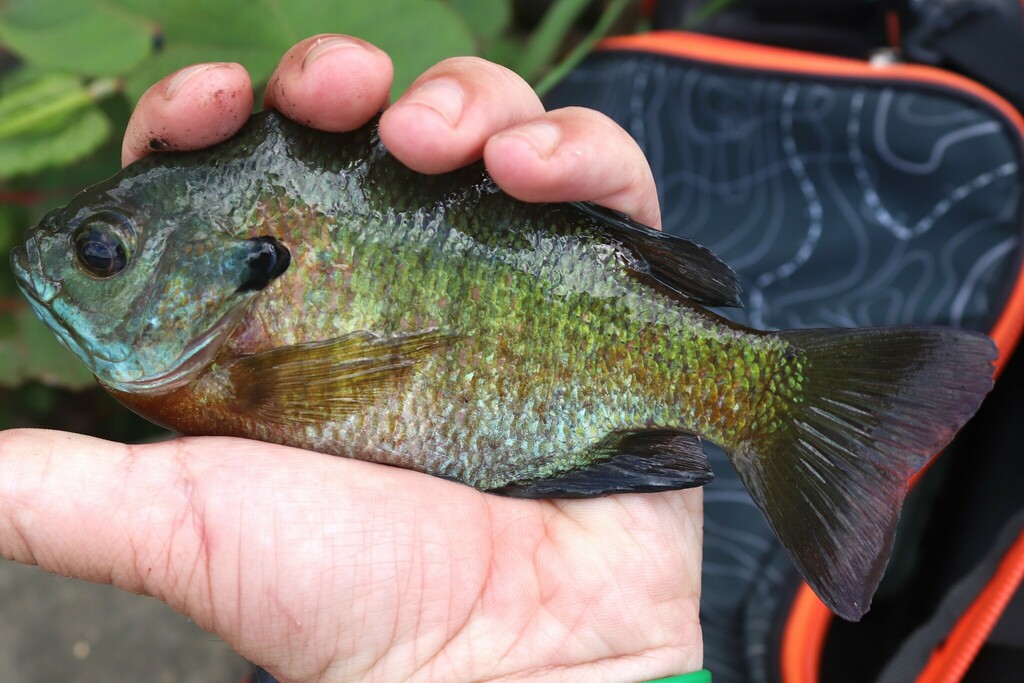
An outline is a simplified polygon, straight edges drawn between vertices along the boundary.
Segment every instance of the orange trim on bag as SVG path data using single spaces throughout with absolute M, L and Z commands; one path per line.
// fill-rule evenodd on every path
M 1022 532 L 1003 559 L 992 578 L 972 604 L 959 619 L 944 643 L 934 651 L 931 658 L 917 681 L 921 683 L 956 683 L 962 679 L 1024 578 L 1024 532 Z
M 858 60 L 804 52 L 679 31 L 659 31 L 650 33 L 606 38 L 596 49 L 650 52 L 751 71 L 786 72 L 800 75 L 924 84 L 968 94 L 995 109 L 1024 137 L 1024 116 L 997 93 L 970 79 L 937 68 L 914 64 L 894 64 L 876 65 Z M 928 670 L 942 672 L 943 677 L 921 679 L 920 683 L 948 683 L 958 680 L 945 673 L 961 670 L 950 668 L 951 663 L 966 670 L 1005 607 L 1010 596 L 1024 577 L 1024 540 L 1023 536 L 998 574 L 955 627 L 959 640 L 950 639 L 945 648 L 935 654 Z M 826 637 L 833 615 L 807 585 L 803 583 L 796 597 L 784 631 L 781 658 L 782 680 L 786 683 L 818 683 L 821 658 Z M 990 334 L 1000 351 L 995 373 L 1000 373 L 1024 332 L 1024 271 L 1022 267 L 1009 297 Z M 973 630 L 988 626 L 984 633 Z
M 811 681 L 817 682 L 826 637 L 833 615 L 806 583 L 802 583 L 794 600 L 783 634 L 780 667 L 782 671 L 782 679 L 785 683 Z M 789 645 L 798 643 L 799 647 Z

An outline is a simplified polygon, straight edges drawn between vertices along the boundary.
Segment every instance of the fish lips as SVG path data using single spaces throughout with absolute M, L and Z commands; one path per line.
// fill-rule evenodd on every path
M 42 272 L 34 239 L 29 238 L 24 247 L 15 247 L 11 253 L 11 267 L 19 287 L 28 300 L 35 313 L 55 334 L 60 342 L 77 357 L 84 360 L 89 357 L 86 350 L 71 330 L 56 317 L 51 310 L 50 304 L 60 291 L 59 283 L 46 279 Z
M 49 305 L 61 291 L 61 282 L 48 276 L 43 264 L 43 252 L 45 240 L 55 235 L 60 228 L 60 221 L 65 211 L 65 208 L 57 208 L 47 213 L 38 224 L 27 229 L 24 234 L 23 245 L 12 249 L 10 257 L 10 264 L 19 287 L 29 299 L 45 306 Z
M 11 250 L 10 265 L 18 286 L 29 302 L 38 317 L 48 325 L 68 348 L 81 357 L 83 350 L 71 331 L 53 314 L 51 307 L 54 300 L 61 291 L 60 283 L 46 277 L 42 267 L 40 255 L 35 239 L 29 236 L 24 245 Z
M 31 282 L 30 264 L 26 248 L 27 247 L 19 246 L 12 249 L 10 256 L 10 264 L 19 286 L 28 296 L 31 296 L 27 290 L 31 289 L 34 293 L 34 287 Z
M 10 260 L 11 267 L 19 287 L 30 300 L 34 300 L 44 305 L 50 302 L 60 291 L 59 284 L 45 277 L 43 270 L 37 241 L 33 233 L 27 236 L 23 246 L 16 247 L 11 251 Z

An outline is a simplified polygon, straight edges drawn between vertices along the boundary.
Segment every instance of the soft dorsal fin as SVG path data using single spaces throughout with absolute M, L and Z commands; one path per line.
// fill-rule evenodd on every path
M 587 451 L 586 458 L 591 461 L 590 465 L 545 479 L 514 482 L 487 492 L 513 497 L 530 498 L 576 498 L 602 496 L 617 493 L 666 491 L 705 485 L 714 478 L 698 435 L 680 430 L 654 428 L 641 430 L 612 432 Z
M 374 400 L 382 393 L 394 387 L 431 353 L 451 342 L 452 338 L 433 330 L 386 338 L 362 330 L 325 341 L 299 344 L 238 357 L 225 363 L 240 408 L 262 419 L 280 423 L 316 423 L 331 417 L 341 417 Z
M 734 271 L 709 250 L 687 239 L 652 229 L 639 223 L 616 211 L 581 201 L 572 205 L 600 222 L 602 227 L 611 237 L 630 250 L 635 258 L 628 266 L 632 271 L 650 276 L 666 286 L 702 305 L 738 307 L 742 305 L 740 298 L 741 287 Z

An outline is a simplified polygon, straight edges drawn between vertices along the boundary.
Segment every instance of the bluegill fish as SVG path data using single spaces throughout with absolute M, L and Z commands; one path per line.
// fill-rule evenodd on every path
M 758 331 L 732 324 L 703 307 L 739 305 L 739 287 L 734 273 L 708 250 L 589 204 L 525 204 L 501 193 L 479 164 L 441 176 L 421 176 L 403 167 L 381 146 L 374 122 L 353 133 L 328 135 L 267 113 L 255 116 L 234 139 L 204 151 L 146 157 L 47 215 L 12 255 L 13 271 L 38 314 L 110 392 L 135 412 L 181 433 L 237 435 L 420 470 L 503 495 L 542 498 L 660 491 L 703 485 L 712 479 L 700 438 L 720 443 L 808 583 L 838 615 L 855 620 L 866 611 L 886 564 L 909 476 L 956 435 L 992 385 L 994 345 L 985 335 L 945 328 Z

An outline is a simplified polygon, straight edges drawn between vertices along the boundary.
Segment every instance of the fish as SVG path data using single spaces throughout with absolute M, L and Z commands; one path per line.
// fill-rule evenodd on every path
M 148 155 L 46 215 L 11 254 L 13 272 L 35 311 L 113 396 L 143 417 L 182 434 L 239 436 L 417 470 L 504 496 L 544 499 L 665 491 L 706 485 L 713 478 L 702 440 L 720 444 L 802 576 L 832 611 L 853 621 L 865 614 L 883 573 L 910 477 L 951 440 L 992 387 L 997 348 L 984 334 L 946 327 L 756 330 L 735 324 L 709 309 L 741 305 L 738 276 L 707 248 L 642 225 L 620 213 L 588 203 L 524 204 L 500 190 L 480 163 L 437 176 L 414 173 L 390 155 L 379 139 L 376 120 L 348 134 L 314 131 L 270 111 L 254 115 L 232 139 L 201 151 Z

